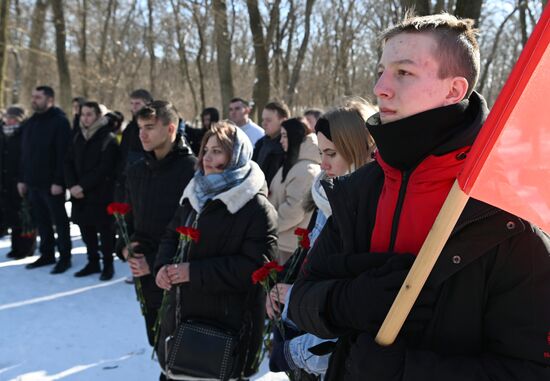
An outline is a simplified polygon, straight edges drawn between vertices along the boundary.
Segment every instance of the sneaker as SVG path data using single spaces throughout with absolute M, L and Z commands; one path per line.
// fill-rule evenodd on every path
M 53 274 L 59 274 L 63 273 L 69 269 L 72 266 L 70 257 L 66 259 L 61 257 L 50 273 Z
M 99 262 L 88 262 L 85 267 L 80 270 L 73 275 L 76 277 L 82 277 L 90 275 L 95 273 L 99 273 L 101 272 L 101 268 L 100 267 Z
M 32 269 L 40 267 L 49 265 L 54 264 L 56 263 L 55 258 L 52 256 L 53 257 L 42 255 L 34 262 L 26 265 L 27 270 L 28 269 Z
M 104 267 L 99 279 L 102 281 L 107 281 L 112 279 L 114 275 L 114 268 L 112 263 L 104 263 Z

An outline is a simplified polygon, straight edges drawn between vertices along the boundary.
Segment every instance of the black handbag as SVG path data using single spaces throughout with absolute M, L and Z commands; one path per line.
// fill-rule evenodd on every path
M 236 354 L 238 341 L 238 335 L 232 332 L 205 322 L 188 320 L 179 324 L 172 336 L 168 336 L 165 340 L 165 372 L 168 378 L 176 380 L 191 380 L 195 379 L 208 380 L 230 380 L 235 367 L 238 363 Z
M 175 321 L 177 325 L 173 333 L 164 339 L 164 366 L 163 371 L 168 378 L 175 380 L 210 380 L 214 381 L 218 380 L 225 381 L 231 380 L 236 370 L 235 366 L 239 364 L 238 347 L 240 337 L 238 333 L 209 322 L 196 320 L 181 320 L 181 286 L 177 286 L 176 291 Z M 189 243 L 185 249 L 185 257 L 182 261 L 187 260 L 189 255 Z M 196 227 L 198 214 L 192 226 Z M 192 213 L 188 220 L 192 219 Z

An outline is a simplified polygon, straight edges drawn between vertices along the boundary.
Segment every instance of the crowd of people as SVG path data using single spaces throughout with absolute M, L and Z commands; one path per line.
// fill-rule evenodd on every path
M 244 98 L 234 98 L 228 103 L 229 119 L 223 121 L 217 108 L 204 108 L 199 126 L 187 125 L 171 102 L 156 99 L 143 88 L 130 93 L 131 120 L 123 130 L 123 115 L 94 101 L 75 97 L 72 124 L 55 103 L 54 89 L 39 85 L 32 93 L 32 114 L 28 119 L 24 109 L 15 105 L 4 111 L 0 145 L 2 224 L 11 230 L 12 247 L 7 257 L 18 259 L 34 255 L 37 231 L 39 259 L 27 265 L 28 270 L 53 264 L 52 274 L 65 273 L 71 266 L 71 241 L 65 204 L 70 196 L 70 219 L 79 226 L 89 262 L 73 276 L 100 274 L 100 280 L 112 280 L 114 254 L 126 261 L 134 278 L 149 341 L 156 351 L 162 370 L 160 380 L 248 380 L 257 370 L 267 319 L 275 320 L 268 356 L 271 371 L 287 373 L 292 380 L 550 380 L 550 240 L 547 234 L 528 222 L 482 202 L 470 200 L 394 344 L 384 347 L 373 340 L 421 247 L 489 111 L 483 97 L 474 90 L 481 66 L 473 22 L 445 14 L 406 19 L 381 35 L 382 51 L 374 93 L 378 107 L 356 96 L 323 110 L 311 109 L 294 116 L 283 101 L 270 101 L 261 112 L 261 127 L 249 118 L 251 106 Z M 114 201 L 130 204 L 132 212 L 126 215 L 130 244 L 123 239 L 106 207 Z M 251 279 L 253 273 L 273 259 L 278 272 L 267 293 Z

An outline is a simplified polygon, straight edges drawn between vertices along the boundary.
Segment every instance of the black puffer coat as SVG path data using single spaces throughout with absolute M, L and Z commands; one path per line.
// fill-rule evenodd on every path
M 19 219 L 18 215 L 21 204 L 21 198 L 18 193 L 17 188 L 21 150 L 22 132 L 20 127 L 10 136 L 4 134 L 0 128 L 0 202 L 1 214 L 3 217 L 3 223 L 8 226 L 15 227 L 19 226 Z
M 117 164 L 119 157 L 119 148 L 115 136 L 111 132 L 106 119 L 100 119 L 101 126 L 89 140 L 85 139 L 81 132 L 75 134 L 65 160 L 65 174 L 67 187 L 70 188 L 75 185 L 79 185 L 83 188 L 84 198 L 80 199 L 71 198 L 72 204 L 71 220 L 80 225 L 92 225 L 112 223 L 114 218 L 106 213 L 106 206 L 113 201 L 116 171 Z
M 159 243 L 169 223 L 177 210 L 182 193 L 194 174 L 196 159 L 183 139 L 178 134 L 172 150 L 161 160 L 156 159 L 153 153 L 148 152 L 144 153 L 144 159 L 139 161 L 129 168 L 126 183 L 126 200 L 132 207 L 132 227 L 133 232 L 131 240 L 140 243 L 142 251 L 145 255 L 150 268 L 153 269 Z
M 550 239 L 546 233 L 515 216 L 471 198 L 464 210 L 430 275 L 426 287 L 439 291 L 432 316 L 419 336 L 406 344 L 404 358 L 399 357 L 384 367 L 393 369 L 395 376 L 381 381 L 452 380 L 550 380 L 550 343 L 548 339 L 550 323 Z M 360 321 L 367 313 L 366 308 L 351 308 L 359 302 L 345 289 L 362 271 L 353 264 L 359 258 L 375 254 L 369 253 L 371 236 L 376 219 L 378 202 L 385 179 L 380 164 L 374 162 L 343 178 L 336 179 L 326 189 L 333 213 L 311 251 L 303 275 L 294 285 L 289 305 L 290 317 L 300 328 L 322 337 L 339 337 L 338 346 L 332 357 L 327 376 L 328 380 L 350 380 L 379 379 L 357 362 L 349 361 L 349 353 L 364 353 L 355 340 L 359 332 L 348 321 Z M 465 134 L 458 134 L 446 144 L 464 146 Z M 418 133 L 417 139 L 427 140 L 427 136 Z M 425 129 L 426 123 L 420 123 L 419 129 Z M 346 318 L 348 323 L 342 323 L 339 319 Z M 367 334 L 375 335 L 376 330 Z
M 239 346 L 240 362 L 234 374 L 248 377 L 256 371 L 253 365 L 255 356 L 260 347 L 264 323 L 265 295 L 260 286 L 252 284 L 251 274 L 263 265 L 264 257 L 273 258 L 276 252 L 277 213 L 267 199 L 264 176 L 256 165 L 253 175 L 249 175 L 246 181 L 217 197 L 221 197 L 207 202 L 197 220 L 197 229 L 201 232 L 198 243 L 191 242 L 189 251 L 190 281 L 181 285 L 182 319 L 194 319 L 208 321 L 241 333 Z M 190 194 L 191 200 L 186 198 L 173 219 L 160 245 L 155 269 L 157 270 L 164 265 L 173 263 L 179 237 L 175 230 L 178 226 L 189 226 L 188 219 L 195 214 L 194 209 L 197 204 L 193 199 L 193 192 L 186 193 L 188 189 L 193 189 L 193 180 L 183 194 Z M 163 338 L 175 330 L 175 286 L 170 293 L 169 304 L 162 321 L 161 335 L 159 342 L 163 344 Z M 163 363 L 164 351 L 161 344 L 158 348 L 160 362 Z

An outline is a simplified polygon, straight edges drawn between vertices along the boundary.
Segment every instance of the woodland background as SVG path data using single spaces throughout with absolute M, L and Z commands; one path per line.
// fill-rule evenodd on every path
M 401 19 L 406 9 L 414 7 L 418 15 L 446 11 L 461 17 L 473 17 L 479 29 L 482 63 L 478 89 L 492 105 L 548 0 L 186 0 L 0 0 L 0 108 L 17 102 L 28 107 L 32 88 L 40 84 L 50 84 L 56 91 L 58 104 L 69 113 L 72 96 L 83 96 L 124 112 L 128 116 L 128 95 L 134 88 L 148 88 L 156 98 L 173 101 L 187 120 L 194 120 L 204 107 L 213 106 L 223 110 L 233 96 L 240 96 L 254 101 L 256 113 L 270 99 L 284 99 L 295 113 L 307 107 L 328 107 L 347 95 L 371 96 L 380 51 L 375 37 L 384 29 Z

